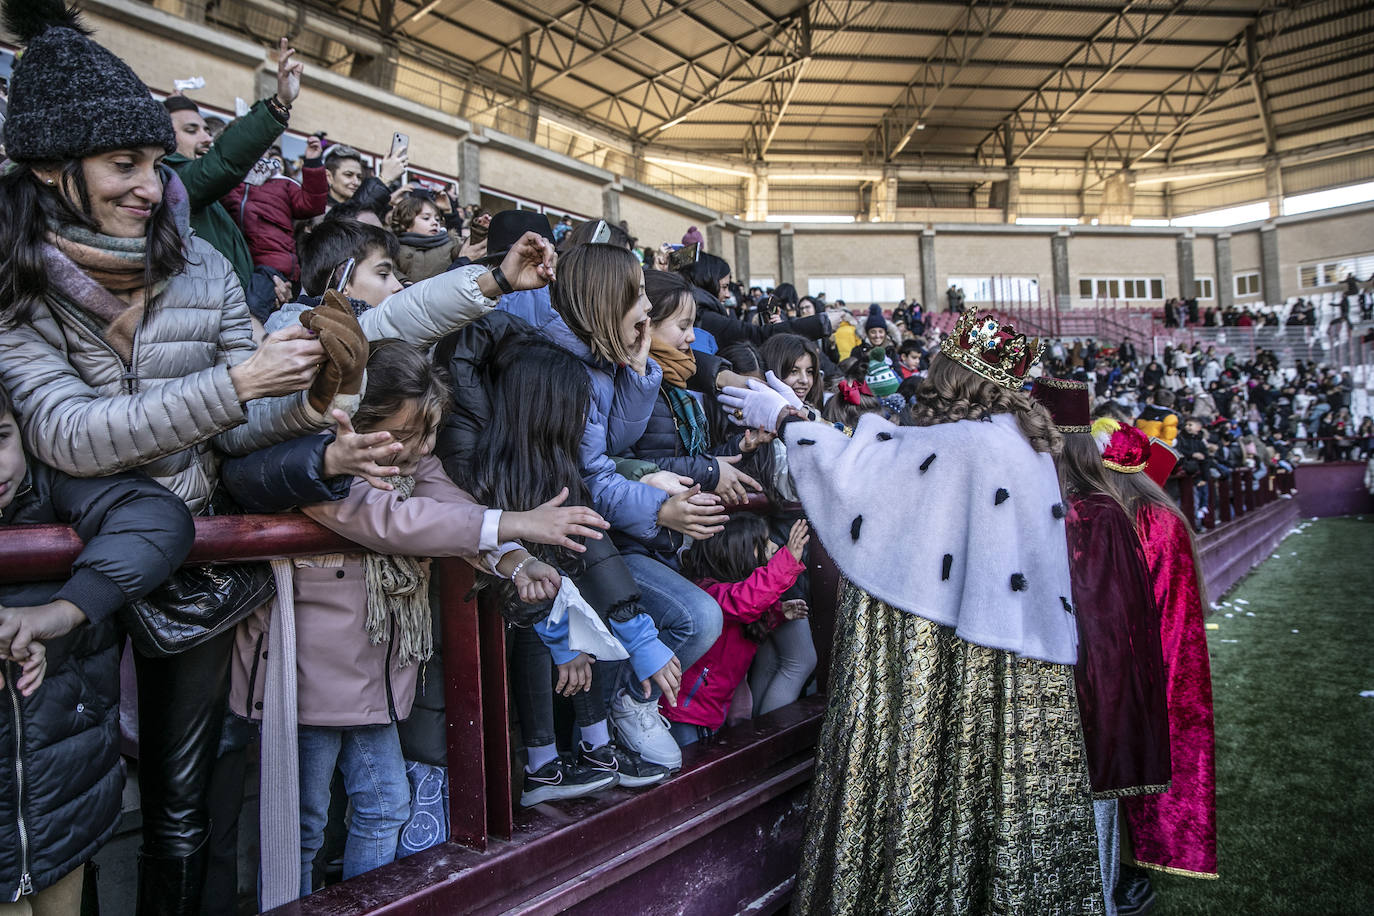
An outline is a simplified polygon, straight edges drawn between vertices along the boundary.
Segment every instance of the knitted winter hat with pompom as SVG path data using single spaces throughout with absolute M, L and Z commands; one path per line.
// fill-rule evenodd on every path
M 27 46 L 11 77 L 5 134 L 6 154 L 16 161 L 39 162 L 77 159 L 116 149 L 158 146 L 170 153 L 176 148 L 170 116 L 126 63 L 92 39 L 76 11 L 61 0 L 3 0 L 4 27 Z
M 900 380 L 886 361 L 886 351 L 881 347 L 874 347 L 869 352 L 869 361 L 865 380 L 874 395 L 881 399 L 889 395 L 895 394 L 900 385 Z

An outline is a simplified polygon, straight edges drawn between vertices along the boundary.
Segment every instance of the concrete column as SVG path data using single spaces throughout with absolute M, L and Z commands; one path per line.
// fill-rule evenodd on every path
M 1017 169 L 1013 168 L 1007 180 L 993 182 L 990 186 L 989 193 L 989 207 L 1003 210 L 1004 223 L 1015 224 L 1019 205 L 1019 174 Z
M 1104 184 L 1099 214 L 1099 222 L 1104 225 L 1130 225 L 1133 214 L 1135 187 L 1135 176 L 1131 170 L 1124 170 L 1109 178 Z
M 623 187 L 619 182 L 613 182 L 604 186 L 602 195 L 603 205 L 602 218 L 612 225 L 617 225 L 621 222 L 620 205 L 620 193 Z
M 895 172 L 885 169 L 883 182 L 884 202 L 883 221 L 896 221 L 898 206 L 898 180 Z
M 776 283 L 795 283 L 794 277 L 795 273 L 794 254 L 794 231 L 790 224 L 784 226 L 779 233 L 778 239 L 779 251 L 779 274 Z
M 760 222 L 766 221 L 768 214 L 768 177 L 767 166 L 763 164 L 757 164 L 754 168 L 754 173 L 747 180 L 746 218 L 750 221 Z
M 1265 173 L 1266 195 L 1270 210 L 1270 219 L 1274 219 L 1282 215 L 1283 182 L 1278 156 L 1272 154 L 1265 157 Z
M 747 289 L 752 276 L 750 265 L 750 246 L 751 230 L 741 229 L 736 232 L 734 240 L 734 259 L 732 265 L 734 275 L 743 286 Z
M 530 101 L 527 115 L 526 138 L 529 142 L 536 142 L 538 135 L 538 125 L 541 112 L 541 107 L 538 102 Z
M 722 224 L 718 221 L 707 224 L 705 233 L 706 245 L 706 250 L 710 253 L 723 257 L 724 255 L 722 237 Z
M 1262 294 L 1266 303 L 1272 305 L 1283 303 L 1284 298 L 1281 289 L 1281 281 L 1277 227 L 1271 222 L 1261 227 L 1260 236 Z
M 1051 237 L 1052 272 L 1054 292 L 1057 307 L 1061 310 L 1066 310 L 1072 307 L 1073 293 L 1071 282 L 1068 246 L 1069 236 L 1068 228 L 1061 228 L 1057 234 Z
M 1179 281 L 1179 295 L 1184 298 L 1191 298 L 1196 295 L 1195 286 L 1195 273 L 1194 250 L 1195 233 L 1191 229 L 1185 235 L 1176 239 L 1177 262 Z
M 1234 305 L 1234 286 L 1231 249 L 1231 233 L 1218 233 L 1214 239 L 1216 272 L 1215 285 L 1217 306 L 1222 309 Z
M 935 229 L 926 227 L 922 232 L 919 242 L 919 262 L 921 277 L 922 305 L 928 311 L 942 312 L 944 306 L 940 298 L 940 288 L 935 257 Z
M 459 202 L 460 206 L 480 205 L 481 201 L 480 180 L 481 182 L 480 153 L 481 145 L 486 142 L 485 138 L 472 135 L 468 135 L 459 142 L 458 158 L 459 162 Z

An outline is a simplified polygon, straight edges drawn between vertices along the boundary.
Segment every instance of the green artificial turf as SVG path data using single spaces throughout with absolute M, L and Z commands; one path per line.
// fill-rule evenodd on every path
M 1374 691 L 1374 517 L 1299 521 L 1302 530 L 1285 538 L 1275 553 L 1228 594 L 1211 600 L 1221 606 L 1207 619 L 1219 627 L 1208 631 L 1215 698 L 1218 790 L 1219 880 L 1207 881 L 1151 872 L 1158 895 L 1155 916 L 1198 914 L 1374 914 L 1374 697 L 1360 697 L 1361 691 Z

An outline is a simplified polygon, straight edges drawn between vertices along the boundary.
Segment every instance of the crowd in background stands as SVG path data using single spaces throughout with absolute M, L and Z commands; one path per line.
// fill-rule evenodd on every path
M 86 36 L 61 4 L 5 5 L 27 48 L 13 79 L 0 191 L 0 506 L 3 523 L 71 523 L 87 543 L 70 581 L 47 591 L 7 586 L 0 609 L 0 657 L 15 716 L 0 718 L 0 772 L 19 775 L 0 792 L 0 892 L 53 900 L 51 913 L 79 910 L 82 866 L 113 833 L 121 808 L 118 664 L 127 622 L 178 599 L 161 584 L 188 554 L 192 515 L 297 510 L 358 545 L 356 553 L 294 559 L 274 603 L 192 645 L 158 650 L 136 641 L 143 847 L 139 867 L 139 914 L 236 910 L 235 820 L 243 798 L 243 754 L 261 728 L 264 851 L 260 903 L 270 907 L 314 890 L 336 768 L 350 798 L 346 842 L 322 856 L 346 879 L 444 838 L 445 747 L 441 646 L 431 622 L 428 559 L 455 555 L 471 563 L 507 622 L 525 805 L 664 781 L 682 764 L 681 747 L 795 701 L 810 688 L 817 657 L 809 626 L 808 529 L 797 508 L 784 444 L 728 399 L 769 388 L 793 413 L 852 429 L 864 413 L 902 414 L 942 340 L 919 303 L 858 309 L 792 288 L 743 288 L 694 226 L 677 242 L 641 247 L 628 225 L 459 206 L 456 187 L 439 191 L 409 182 L 404 144 L 369 169 L 358 151 L 315 134 L 299 163 L 285 160 L 278 143 L 299 94 L 302 66 L 282 39 L 275 92 L 229 124 L 214 124 L 182 95 L 156 102 L 129 67 Z M 1351 421 L 1349 376 L 1306 365 L 1282 372 L 1267 352 L 1246 365 L 1198 348 L 1139 359 L 1133 346 L 1054 341 L 1046 371 L 1092 381 L 1100 407 L 1177 432 L 1186 470 L 1200 477 L 1295 464 L 1313 434 L 1325 458 L 1369 452 L 1374 429 Z M 606 635 L 596 652 L 574 646 L 572 619 L 584 610 Z M 293 664 L 272 615 L 289 613 L 295 618 L 295 680 L 283 672 Z M 570 701 L 577 733 L 556 726 L 555 693 Z M 731 510 L 760 492 L 770 498 L 765 516 Z

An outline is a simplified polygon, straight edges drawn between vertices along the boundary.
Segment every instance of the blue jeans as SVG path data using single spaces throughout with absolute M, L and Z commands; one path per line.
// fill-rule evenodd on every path
M 330 799 L 330 784 L 336 767 L 342 772 L 350 803 L 351 815 L 343 863 L 343 878 L 348 879 L 395 860 L 399 832 L 409 817 L 410 790 L 395 723 L 386 725 L 349 728 L 298 727 L 301 823 L 302 897 L 311 894 L 313 861 L 323 841 Z
M 720 636 L 722 627 L 722 612 L 716 601 L 708 594 L 667 566 L 645 555 L 625 554 L 624 559 L 641 593 L 642 605 L 659 629 L 659 640 L 678 657 L 684 672 L 704 655 Z M 624 689 L 636 700 L 645 701 L 630 664 L 621 662 L 619 676 L 610 681 Z M 651 697 L 645 702 L 656 702 L 661 692 L 656 685 L 652 685 Z

